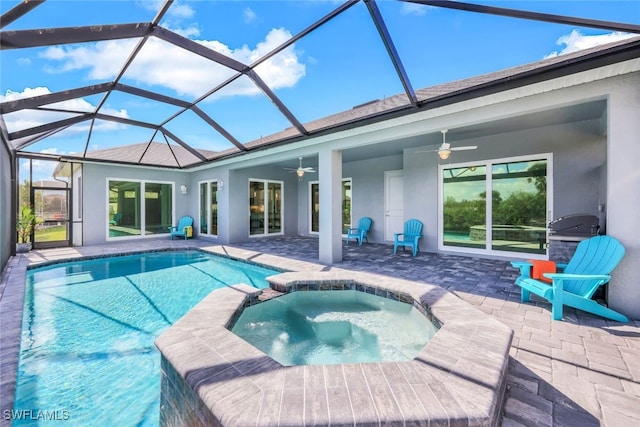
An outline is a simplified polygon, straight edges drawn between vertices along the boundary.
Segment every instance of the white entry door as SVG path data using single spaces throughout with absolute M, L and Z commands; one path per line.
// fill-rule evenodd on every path
M 385 241 L 394 241 L 394 233 L 401 233 L 403 230 L 404 219 L 403 214 L 403 208 L 404 204 L 403 197 L 403 170 L 396 171 L 385 171 L 385 182 L 384 193 L 385 214 L 384 235 Z

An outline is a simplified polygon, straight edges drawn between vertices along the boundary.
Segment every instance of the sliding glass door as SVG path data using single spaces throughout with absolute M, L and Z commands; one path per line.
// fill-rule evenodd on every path
M 550 155 L 531 158 L 520 158 L 482 162 L 470 164 L 441 166 L 440 171 L 441 196 L 440 200 L 441 214 L 440 247 L 445 250 L 457 250 L 469 252 L 511 252 L 531 254 L 546 254 L 546 233 L 547 213 L 550 209 L 549 195 Z
M 108 202 L 107 223 L 107 239 L 146 236 L 150 236 L 169 233 L 169 227 L 173 225 L 173 183 L 166 182 L 136 181 L 129 180 L 107 179 Z
M 249 180 L 249 235 L 254 236 L 283 234 L 282 223 L 283 204 L 282 191 L 283 183 L 278 181 L 258 180 Z
M 217 180 L 202 182 L 199 185 L 200 223 L 200 227 L 199 234 L 218 236 L 218 184 Z

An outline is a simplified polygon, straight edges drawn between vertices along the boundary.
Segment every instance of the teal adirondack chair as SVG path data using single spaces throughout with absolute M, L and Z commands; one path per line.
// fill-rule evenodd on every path
M 404 233 L 394 233 L 394 254 L 396 254 L 399 246 L 405 250 L 405 247 L 411 247 L 413 252 L 413 256 L 416 256 L 419 251 L 419 240 L 422 236 L 422 231 L 423 225 L 418 219 L 411 219 L 404 223 Z
M 167 227 L 169 228 L 171 240 L 175 237 L 184 237 L 185 241 L 189 237 L 191 237 L 192 231 L 193 222 L 193 218 L 189 216 L 184 216 L 179 219 L 177 226 Z
M 600 304 L 591 298 L 597 289 L 610 280 L 610 274 L 618 264 L 625 254 L 625 248 L 615 239 L 608 236 L 595 236 L 579 243 L 573 256 L 568 264 L 556 264 L 563 273 L 544 273 L 543 276 L 553 280 L 550 285 L 530 277 L 530 271 L 532 264 L 528 262 L 510 262 L 515 267 L 520 269 L 520 275 L 516 280 L 515 284 L 521 287 L 521 301 L 527 303 L 530 299 L 530 293 L 534 293 L 552 303 L 552 319 L 562 321 L 564 305 L 572 307 L 620 322 L 629 322 L 627 317 L 615 311 Z
M 109 222 L 111 226 L 112 225 L 119 225 L 120 222 L 122 218 L 122 213 L 115 213 L 112 220 Z
M 372 219 L 368 217 L 362 217 L 359 221 L 358 226 L 354 228 L 350 228 L 347 230 L 346 243 L 348 245 L 350 239 L 356 239 L 360 247 L 366 239 L 368 244 L 367 234 L 370 228 L 372 223 Z

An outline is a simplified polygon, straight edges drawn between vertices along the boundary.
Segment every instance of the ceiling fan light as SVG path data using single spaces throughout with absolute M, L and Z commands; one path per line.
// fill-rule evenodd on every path
M 296 172 L 297 176 L 300 178 L 302 178 L 305 172 L 303 171 L 305 170 L 299 169 Z
M 438 151 L 438 154 L 441 160 L 447 160 L 449 157 L 451 153 L 451 150 L 447 149 L 443 149 Z

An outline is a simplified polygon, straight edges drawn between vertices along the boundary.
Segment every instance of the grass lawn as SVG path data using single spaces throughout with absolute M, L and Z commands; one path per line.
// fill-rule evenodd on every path
M 66 226 L 62 225 L 60 226 L 56 226 L 44 228 L 36 230 L 35 235 L 35 242 L 61 241 L 66 240 L 67 238 Z

